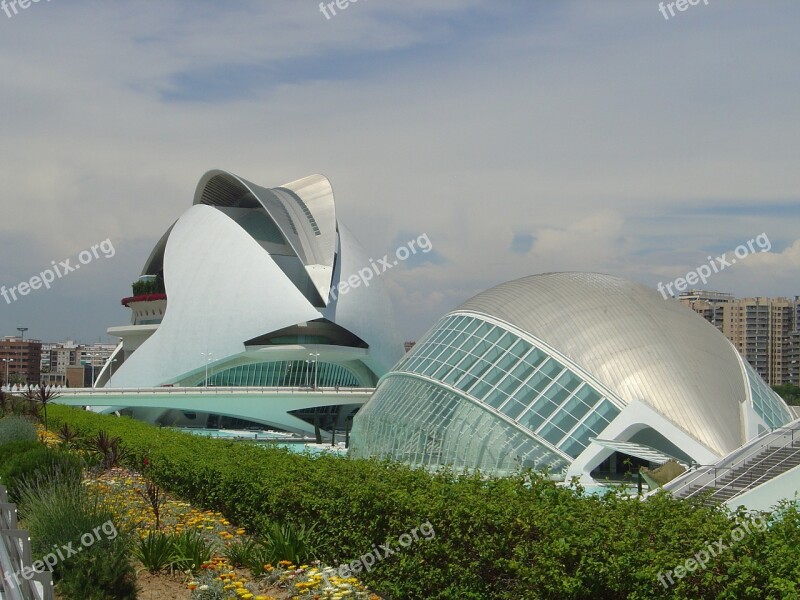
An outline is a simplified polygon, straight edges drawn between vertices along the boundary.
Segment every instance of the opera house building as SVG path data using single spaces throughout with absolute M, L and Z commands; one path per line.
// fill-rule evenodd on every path
M 337 216 L 332 184 L 319 174 L 268 190 L 228 172 L 216 170 L 204 174 L 196 189 L 193 204 L 164 234 L 153 249 L 130 296 L 121 301 L 131 310 L 131 324 L 108 329 L 121 342 L 98 378 L 97 386 L 110 396 L 103 412 L 115 411 L 155 423 L 203 427 L 227 424 L 257 425 L 302 433 L 313 432 L 316 425 L 330 430 L 341 426 L 365 401 L 381 376 L 401 357 L 404 349 L 395 329 L 391 304 L 379 277 L 339 293 L 339 284 L 369 264 L 369 258 Z M 192 388 L 210 394 L 190 396 Z M 151 392 L 137 394 L 144 387 Z
M 785 424 L 794 418 L 783 400 L 772 391 L 716 328 L 675 301 L 665 301 L 655 290 L 615 277 L 591 273 L 548 273 L 515 280 L 480 293 L 439 320 L 401 361 L 381 380 L 375 393 L 354 419 L 350 453 L 357 457 L 386 457 L 416 466 L 476 469 L 497 475 L 527 468 L 545 470 L 559 478 L 579 477 L 588 480 L 613 471 L 616 457 L 635 457 L 653 465 L 674 459 L 683 464 L 711 465 L 763 432 Z

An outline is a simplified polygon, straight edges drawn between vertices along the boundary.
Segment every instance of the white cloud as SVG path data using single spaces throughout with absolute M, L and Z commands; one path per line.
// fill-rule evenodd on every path
M 0 284 L 110 236 L 118 247 L 113 287 L 87 289 L 77 304 L 91 307 L 77 321 L 92 335 L 121 320 L 116 304 L 158 237 L 190 204 L 196 181 L 207 168 L 223 167 L 268 187 L 317 171 L 330 176 L 337 194 L 339 214 L 373 255 L 383 255 L 399 232 L 425 232 L 447 262 L 392 274 L 393 294 L 405 336 L 416 337 L 438 316 L 489 284 L 546 270 L 601 270 L 649 282 L 703 259 L 708 246 L 767 230 L 773 240 L 793 241 L 797 222 L 768 212 L 756 218 L 726 214 L 698 216 L 690 212 L 704 203 L 796 202 L 800 181 L 797 165 L 800 124 L 793 101 L 800 88 L 795 62 L 800 45 L 794 30 L 798 9 L 793 3 L 773 3 L 770 9 L 717 3 L 665 23 L 655 5 L 581 2 L 517 5 L 463 1 L 394 3 L 363 0 L 327 22 L 314 2 L 255 2 L 41 3 L 8 21 L 0 13 L 0 65 L 5 79 L 0 91 L 0 177 L 4 183 L 0 237 L 14 241 L 14 257 L 0 265 Z M 186 78 L 225 77 L 251 65 L 259 78 L 244 93 L 221 100 L 165 102 L 163 94 L 187 89 Z M 730 270 L 718 282 L 737 290 L 792 293 L 797 265 L 786 256 L 779 266 L 753 261 L 782 281 L 756 277 L 757 267 Z M 515 232 L 531 231 L 537 240 L 526 255 L 508 251 Z M 41 335 L 63 331 L 62 314 L 43 316 Z M 39 317 L 21 305 L 12 316 L 0 312 L 0 329 L 12 327 L 11 319 Z

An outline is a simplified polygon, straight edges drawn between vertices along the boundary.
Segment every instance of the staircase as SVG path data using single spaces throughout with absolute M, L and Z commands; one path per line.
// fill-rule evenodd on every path
M 681 498 L 700 497 L 706 504 L 713 505 L 724 503 L 800 465 L 800 419 L 784 427 L 766 433 L 724 458 L 714 465 L 696 467 L 663 487 L 677 497 Z

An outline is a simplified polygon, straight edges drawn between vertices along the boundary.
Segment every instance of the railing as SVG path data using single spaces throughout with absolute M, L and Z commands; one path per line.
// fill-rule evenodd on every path
M 664 489 L 679 497 L 680 492 L 694 485 L 701 487 L 685 497 L 690 497 L 706 491 L 710 488 L 716 489 L 712 495 L 736 482 L 740 482 L 742 478 L 752 474 L 752 470 L 774 455 L 779 450 L 793 445 L 795 441 L 800 441 L 800 420 L 797 420 L 784 427 L 767 431 L 755 438 L 747 445 L 741 449 L 723 458 L 717 463 L 710 465 L 695 465 L 687 473 L 664 486 Z M 718 480 L 737 468 L 746 466 L 747 470 L 720 488 L 716 488 Z M 751 465 L 745 464 L 766 450 L 770 450 Z M 745 489 L 749 489 L 756 482 L 750 481 Z M 788 457 L 777 463 L 782 464 Z M 784 443 L 776 445 L 779 441 Z M 758 480 L 763 479 L 760 475 Z
M 0 486 L 0 567 L 2 571 L 0 582 L 0 589 L 2 597 L 11 600 L 53 600 L 54 596 L 53 590 L 52 575 L 50 571 L 37 571 L 33 569 L 29 534 L 25 531 L 17 529 L 17 510 L 15 504 L 9 504 L 5 486 Z
M 132 388 L 53 388 L 60 398 L 75 396 L 113 396 L 135 394 L 148 395 L 175 394 L 202 394 L 255 394 L 276 393 L 309 394 L 318 393 L 350 395 L 368 395 L 373 393 L 376 388 L 324 387 L 246 387 L 224 386 L 192 387 L 182 387 L 162 386 L 160 387 Z M 20 391 L 24 391 L 21 387 Z
M 794 447 L 794 438 L 780 447 L 769 446 L 762 446 L 761 449 L 767 448 L 771 451 L 765 453 L 760 459 L 749 465 L 740 465 L 747 468 L 741 473 L 720 487 L 716 486 L 716 472 L 713 487 L 706 486 L 695 491 L 683 497 L 688 498 L 708 491 L 710 487 L 713 491 L 708 498 L 713 498 L 725 490 L 729 489 L 734 490 L 734 484 L 742 483 L 744 484 L 740 489 L 736 489 L 733 495 L 738 495 L 755 487 L 761 483 L 769 480 L 773 477 L 767 477 L 770 471 L 775 471 L 781 465 L 791 458 L 796 456 L 800 456 L 800 448 L 795 449 L 795 452 L 788 455 L 773 465 L 772 464 L 761 473 L 755 474 L 758 467 L 775 456 L 781 450 L 787 447 Z M 733 467 L 726 467 L 729 473 L 733 470 Z

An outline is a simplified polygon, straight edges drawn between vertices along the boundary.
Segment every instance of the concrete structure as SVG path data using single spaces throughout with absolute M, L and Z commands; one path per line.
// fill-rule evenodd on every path
M 227 399 L 217 407 L 203 402 L 204 413 L 196 406 L 184 416 L 187 424 L 206 422 L 216 414 L 225 414 L 292 431 L 313 431 L 315 421 L 329 428 L 339 428 L 357 406 L 345 406 L 335 392 L 344 388 L 372 388 L 393 363 L 402 356 L 403 346 L 396 333 L 390 302 L 378 276 L 353 286 L 352 278 L 370 269 L 370 260 L 337 216 L 332 187 L 324 176 L 315 175 L 269 190 L 230 173 L 216 170 L 203 175 L 197 187 L 193 206 L 171 226 L 152 250 L 132 295 L 121 302 L 132 311 L 131 324 L 107 330 L 122 341 L 98 377 L 97 387 L 110 389 L 167 386 L 184 387 L 213 386 L 286 389 L 288 393 L 269 396 L 269 402 L 254 402 L 251 394 L 238 415 L 232 415 Z M 111 405 L 104 410 L 122 410 L 150 421 L 175 423 L 172 405 L 165 405 L 161 414 L 139 403 L 142 397 L 132 396 L 131 402 Z M 291 391 L 298 388 L 331 389 L 333 394 L 313 394 L 313 406 L 301 401 Z M 349 280 L 347 293 L 331 293 Z M 276 406 L 283 416 L 275 417 Z
M 777 298 L 761 297 L 736 299 L 729 294 L 693 290 L 679 296 L 680 302 L 701 315 L 720 330 L 733 344 L 762 378 L 771 385 L 793 384 L 800 386 L 800 305 L 798 298 Z
M 787 423 L 793 417 L 784 402 L 770 389 L 716 329 L 672 300 L 665 301 L 657 292 L 619 278 L 593 273 L 551 273 L 518 279 L 483 292 L 439 320 L 379 384 L 374 395 L 356 417 L 351 438 L 352 455 L 388 457 L 418 466 L 478 469 L 501 474 L 524 468 L 546 469 L 560 477 L 578 476 L 586 480 L 612 473 L 622 457 L 634 457 L 654 465 L 672 458 L 684 463 L 711 464 L 764 431 Z
M 314 422 L 305 420 L 297 416 L 311 414 L 320 406 L 331 407 L 331 414 L 348 415 L 362 406 L 373 392 L 374 388 L 298 388 L 276 387 L 272 388 L 232 387 L 156 387 L 152 388 L 120 388 L 70 389 L 60 390 L 56 403 L 73 406 L 86 406 L 106 413 L 109 405 L 133 407 L 128 412 L 135 410 L 137 418 L 166 426 L 206 427 L 206 419 L 208 415 L 230 419 L 265 424 L 272 428 L 310 435 L 314 434 Z M 320 425 L 328 425 L 321 418 Z

